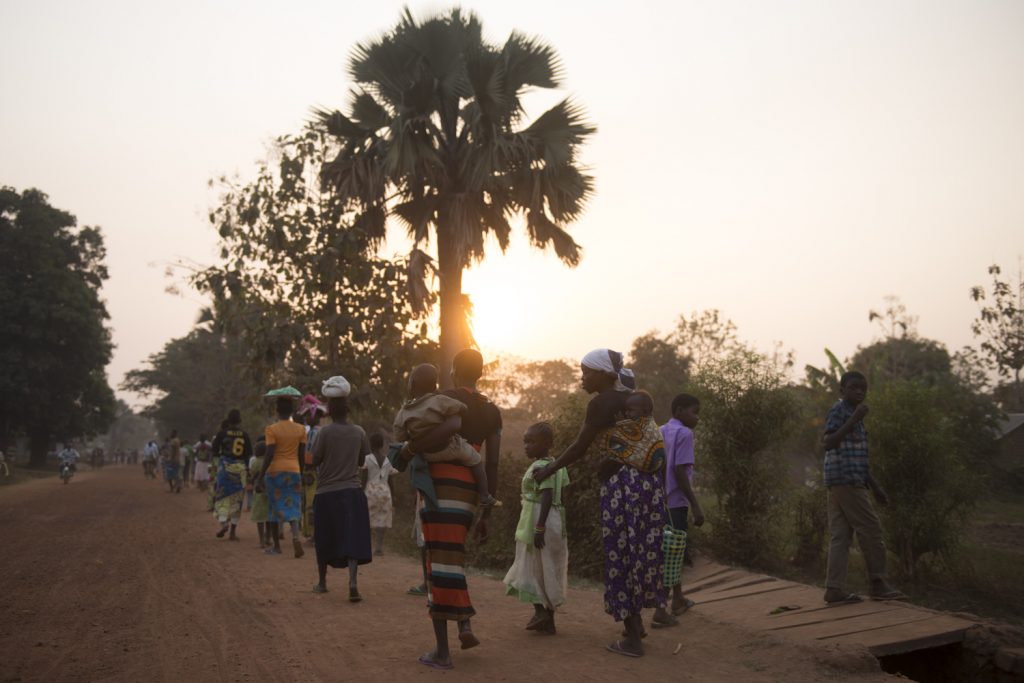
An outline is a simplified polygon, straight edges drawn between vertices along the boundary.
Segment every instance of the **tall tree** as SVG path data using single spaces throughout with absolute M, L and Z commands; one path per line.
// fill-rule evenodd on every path
M 75 216 L 51 206 L 45 193 L 31 188 L 20 194 L 11 187 L 0 188 L 0 252 L 4 258 L 0 279 L 0 448 L 16 432 L 29 436 L 32 466 L 43 466 L 51 442 L 103 432 L 114 418 L 115 401 L 104 372 L 113 348 L 106 322 L 108 315 L 99 292 L 108 275 L 104 262 L 105 248 L 99 227 L 77 228 Z
M 486 238 L 493 233 L 502 251 L 508 246 L 513 216 L 523 216 L 531 243 L 540 248 L 553 247 L 559 258 L 571 266 L 579 263 L 580 247 L 563 227 L 579 217 L 594 181 L 578 164 L 578 149 L 595 130 L 584 118 L 581 108 L 566 98 L 525 126 L 522 97 L 530 88 L 556 88 L 561 84 L 561 68 L 553 47 L 514 31 L 501 46 L 485 42 L 477 16 L 456 10 L 418 22 L 407 9 L 394 29 L 375 40 L 355 46 L 348 68 L 356 84 L 347 115 L 339 111 L 316 111 L 319 125 L 333 136 L 338 150 L 325 168 L 324 179 L 357 212 L 355 223 L 376 240 L 384 239 L 387 217 L 399 218 L 417 248 L 436 239 L 440 302 L 441 362 L 447 368 L 457 351 L 471 342 L 462 285 L 463 270 L 484 257 Z
M 240 338 L 224 334 L 210 318 L 209 312 L 204 312 L 203 320 L 185 336 L 167 341 L 162 350 L 148 357 L 146 366 L 128 372 L 121 388 L 140 394 L 151 401 L 141 414 L 156 421 L 164 434 L 175 428 L 184 438 L 195 439 L 200 433 L 213 434 L 230 408 L 243 408 L 248 428 L 261 429 L 263 415 L 259 409 L 261 388 L 246 366 L 246 350 Z
M 1018 269 L 1015 280 L 1001 278 L 1001 268 L 994 264 L 987 269 L 992 278 L 992 285 L 988 292 L 982 285 L 970 289 L 971 298 L 979 304 L 979 315 L 972 324 L 974 335 L 982 340 L 981 349 L 1001 378 L 1009 379 L 1009 392 L 996 392 L 1010 395 L 1003 402 L 1006 410 L 1024 410 L 1024 383 L 1021 376 L 1024 365 L 1024 271 Z

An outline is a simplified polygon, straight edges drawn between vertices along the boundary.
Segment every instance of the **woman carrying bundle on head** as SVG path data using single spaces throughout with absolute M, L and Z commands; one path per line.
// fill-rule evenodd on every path
M 366 433 L 361 427 L 348 421 L 349 408 L 347 398 L 351 386 L 342 376 L 335 376 L 324 382 L 322 393 L 328 400 L 328 410 L 332 423 L 321 429 L 313 446 L 312 465 L 319 470 L 316 494 L 313 500 L 314 534 L 319 580 L 312 590 L 316 593 L 327 593 L 326 576 L 328 566 L 349 569 L 349 600 L 356 603 L 362 600 L 357 583 L 358 565 L 371 563 L 370 522 L 367 498 L 361 486 L 359 471 L 371 449 Z
M 266 554 L 280 554 L 281 525 L 287 523 L 290 527 L 295 558 L 300 558 L 304 555 L 299 534 L 302 495 L 301 486 L 302 461 L 306 442 L 306 432 L 303 426 L 292 421 L 294 401 L 291 395 L 276 395 L 275 405 L 278 421 L 266 427 L 265 434 L 267 448 L 261 476 L 268 498 L 269 509 L 270 535 L 273 546 L 266 550 Z

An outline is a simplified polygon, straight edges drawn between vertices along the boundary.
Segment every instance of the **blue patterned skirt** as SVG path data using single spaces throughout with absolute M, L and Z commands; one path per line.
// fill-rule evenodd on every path
M 271 473 L 265 474 L 265 483 L 269 506 L 269 513 L 268 522 L 282 522 L 299 521 L 301 517 L 301 507 L 302 495 L 300 474 L 296 472 L 281 472 Z

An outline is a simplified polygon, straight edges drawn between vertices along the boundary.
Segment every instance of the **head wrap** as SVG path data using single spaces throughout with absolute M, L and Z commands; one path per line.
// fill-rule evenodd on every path
M 346 397 L 351 393 L 351 384 L 341 375 L 331 377 L 323 382 L 322 387 L 322 395 L 327 398 Z
M 634 372 L 628 368 L 623 368 L 618 372 L 619 380 L 629 391 L 636 391 L 636 378 Z
M 596 371 L 602 372 L 615 378 L 615 391 L 631 391 L 623 382 L 620 374 L 623 370 L 623 354 L 603 347 L 587 353 L 582 360 L 582 365 Z M 628 371 L 631 377 L 632 372 Z
M 318 411 L 323 413 L 327 413 L 326 406 L 312 394 L 307 394 L 301 399 L 299 404 L 298 413 L 304 415 L 311 415 Z

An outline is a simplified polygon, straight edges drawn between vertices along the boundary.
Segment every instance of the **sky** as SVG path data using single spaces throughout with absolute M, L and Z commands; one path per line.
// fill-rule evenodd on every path
M 990 263 L 1016 272 L 1024 244 L 1024 2 L 985 0 L 583 2 L 479 1 L 461 5 L 480 14 L 489 39 L 501 43 L 514 28 L 556 47 L 566 73 L 562 89 L 527 99 L 531 118 L 566 95 L 576 98 L 598 130 L 581 157 L 596 179 L 596 194 L 571 232 L 584 249 L 582 263 L 573 270 L 529 246 L 520 230 L 505 255 L 496 247 L 464 279 L 476 310 L 476 335 L 485 351 L 531 358 L 579 357 L 595 346 L 625 350 L 643 332 L 670 329 L 681 314 L 715 307 L 736 323 L 742 338 L 767 351 L 778 340 L 803 363 L 823 364 L 825 346 L 844 357 L 879 334 L 867 315 L 895 294 L 919 320 L 919 333 L 956 349 L 973 342 L 969 326 L 978 309 L 967 293 L 974 284 L 987 284 Z M 250 178 L 273 137 L 301 130 L 313 106 L 343 108 L 352 85 L 345 68 L 351 48 L 395 24 L 403 3 L 213 1 L 179 0 L 169 2 L 2 0 L 0 15 L 0 185 L 44 190 L 53 204 L 104 230 L 111 276 L 104 289 L 116 348 L 108 372 L 113 386 L 171 339 L 188 333 L 204 300 L 197 293 L 168 294 L 167 264 L 182 259 L 206 265 L 217 260 L 216 235 L 205 217 L 218 198 L 207 180 L 224 174 Z M 411 2 L 412 13 L 422 17 L 450 5 Z M 402 239 L 391 239 L 384 253 L 403 251 Z

